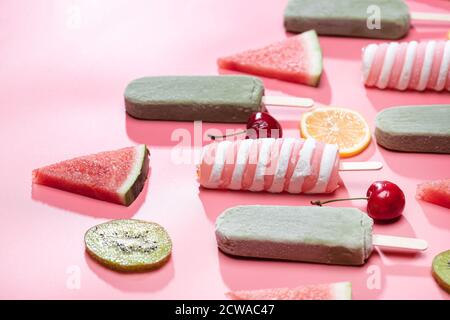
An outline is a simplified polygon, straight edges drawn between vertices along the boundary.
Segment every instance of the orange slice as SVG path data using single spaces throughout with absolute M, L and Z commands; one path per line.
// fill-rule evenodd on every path
M 332 144 L 337 144 L 339 148 L 340 157 L 350 157 L 359 154 L 369 145 L 371 138 L 370 130 L 368 124 L 360 114 L 354 111 L 348 109 L 332 107 L 317 108 L 303 114 L 300 125 L 301 136 L 304 138 L 310 137 L 322 142 Z

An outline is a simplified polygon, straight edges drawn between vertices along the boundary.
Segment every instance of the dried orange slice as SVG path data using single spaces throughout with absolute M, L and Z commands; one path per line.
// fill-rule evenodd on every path
M 301 120 L 300 126 L 302 138 L 313 138 L 324 143 L 337 144 L 339 148 L 340 157 L 350 157 L 361 153 L 369 144 L 371 140 L 371 136 L 369 126 L 362 116 L 358 113 L 348 109 L 332 107 L 317 108 L 309 112 L 304 113 Z

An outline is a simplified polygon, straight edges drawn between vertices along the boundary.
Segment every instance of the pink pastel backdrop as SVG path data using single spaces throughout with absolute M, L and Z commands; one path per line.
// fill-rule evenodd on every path
M 140 76 L 175 74 L 217 74 L 216 59 L 220 56 L 263 45 L 286 37 L 282 24 L 282 14 L 287 0 L 198 0 L 30 1 L 2 0 L 0 4 L 0 135 L 2 141 L 1 174 L 0 298 L 63 298 L 188 299 L 201 298 L 222 299 L 228 290 L 294 286 L 313 283 L 352 281 L 355 299 L 449 299 L 448 295 L 436 285 L 430 274 L 431 261 L 436 254 L 450 247 L 450 210 L 414 199 L 416 185 L 421 182 L 450 176 L 449 155 L 397 154 L 381 149 L 373 142 L 367 150 L 352 160 L 376 160 L 385 163 L 382 172 L 342 173 L 345 184 L 335 196 L 362 196 L 370 183 L 378 179 L 386 179 L 397 183 L 405 191 L 407 202 L 403 219 L 393 224 L 374 226 L 377 233 L 423 238 L 429 242 L 429 249 L 422 254 L 376 252 L 363 267 L 331 266 L 284 262 L 233 259 L 218 252 L 214 236 L 214 221 L 223 209 L 240 204 L 268 204 L 303 205 L 320 197 L 222 192 L 200 190 L 196 181 L 194 164 L 177 165 L 170 161 L 172 148 L 176 143 L 169 138 L 176 127 L 192 131 L 193 123 L 145 122 L 132 119 L 124 113 L 123 92 L 128 81 Z M 136 144 L 147 143 L 151 151 L 151 177 L 142 194 L 132 206 L 127 208 L 43 187 L 31 187 L 31 169 L 75 156 Z M 362 113 L 373 130 L 373 120 L 378 110 L 397 105 L 450 103 L 450 94 L 384 91 L 366 88 L 361 84 L 360 61 L 361 48 L 374 40 L 321 37 L 325 71 L 319 89 L 264 78 L 268 94 L 281 94 L 312 97 L 320 104 L 349 107 Z M 125 275 L 110 271 L 92 261 L 84 252 L 83 235 L 90 226 L 115 218 L 138 218 L 157 222 L 166 227 L 173 239 L 173 257 L 165 267 L 152 273 Z M 406 39 L 445 39 L 450 26 L 428 23 L 417 23 Z M 299 137 L 297 127 L 302 111 L 283 108 L 270 108 L 273 115 L 281 121 L 287 136 Z M 444 0 L 408 1 L 412 9 L 431 12 L 450 12 L 450 3 Z M 380 272 L 381 288 L 371 290 L 367 284 L 372 272 Z M 204 128 L 239 128 L 239 125 L 205 125 Z M 80 289 L 74 289 L 72 280 L 79 273 Z M 338 204 L 363 208 L 364 202 Z

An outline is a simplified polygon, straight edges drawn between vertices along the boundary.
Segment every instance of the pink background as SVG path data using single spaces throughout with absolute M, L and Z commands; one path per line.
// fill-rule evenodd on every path
M 184 74 L 217 74 L 216 59 L 221 56 L 267 44 L 286 37 L 282 24 L 282 14 L 287 0 L 249 0 L 81 1 L 31 1 L 1 0 L 0 6 L 0 128 L 3 152 L 1 159 L 1 231 L 0 298 L 140 298 L 144 299 L 197 298 L 222 299 L 228 290 L 295 286 L 312 283 L 352 281 L 355 299 L 395 299 L 399 298 L 448 299 L 448 295 L 436 285 L 430 274 L 431 260 L 438 253 L 450 248 L 450 210 L 414 199 L 416 185 L 423 181 L 449 177 L 449 155 L 396 154 L 382 149 L 373 142 L 367 150 L 351 160 L 375 160 L 384 162 L 383 171 L 362 173 L 347 172 L 342 174 L 345 184 L 335 196 L 362 196 L 372 181 L 379 179 L 392 180 L 404 190 L 407 200 L 404 218 L 394 224 L 374 226 L 377 233 L 423 238 L 429 242 L 429 249 L 422 254 L 376 252 L 364 267 L 329 266 L 299 263 L 232 259 L 218 252 L 214 236 L 214 220 L 226 208 L 240 204 L 269 204 L 302 205 L 320 197 L 261 194 L 199 190 L 193 164 L 176 165 L 169 160 L 175 143 L 169 138 L 174 128 L 185 128 L 192 131 L 193 123 L 144 122 L 132 119 L 124 113 L 123 92 L 126 84 L 134 78 L 147 75 Z M 76 156 L 136 144 L 147 143 L 151 151 L 151 176 L 145 190 L 133 205 L 127 208 L 31 184 L 31 169 Z M 282 94 L 311 97 L 321 104 L 349 107 L 362 113 L 373 130 L 373 120 L 377 112 L 389 106 L 415 104 L 450 103 L 449 94 L 384 91 L 365 88 L 361 83 L 360 60 L 361 48 L 374 40 L 321 37 L 325 71 L 319 89 L 264 78 L 268 94 Z M 117 274 L 98 265 L 84 254 L 83 233 L 93 225 L 115 218 L 136 218 L 154 221 L 166 227 L 173 239 L 173 257 L 166 266 L 155 272 L 131 275 Z M 407 39 L 445 39 L 450 26 L 418 22 Z M 287 136 L 299 137 L 297 126 L 302 111 L 285 108 L 270 108 L 273 115 L 281 121 Z M 450 12 L 450 2 L 441 0 L 409 1 L 412 9 L 431 12 Z M 370 271 L 380 270 L 381 288 L 370 290 L 366 284 Z M 80 272 L 80 290 L 74 290 L 66 285 L 73 267 Z M 237 128 L 241 125 L 205 125 L 204 128 Z M 362 201 L 339 205 L 366 208 Z

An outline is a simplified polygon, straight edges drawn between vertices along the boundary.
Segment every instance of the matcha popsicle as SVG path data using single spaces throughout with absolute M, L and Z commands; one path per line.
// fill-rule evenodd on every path
M 330 264 L 362 265 L 369 256 L 372 250 L 372 219 L 357 209 L 351 208 L 277 206 L 276 206 L 238 206 L 227 210 L 219 216 L 216 222 L 216 235 L 219 248 L 226 253 L 238 256 L 277 259 Z
M 388 149 L 399 151 L 408 152 L 445 153 L 450 153 L 450 105 L 429 105 L 427 106 L 404 106 L 389 108 L 378 113 L 375 120 L 375 136 L 378 144 Z
M 301 32 L 312 29 L 316 30 L 317 34 L 328 35 L 389 39 L 397 39 L 403 37 L 408 33 L 410 26 L 410 19 L 409 10 L 406 4 L 401 0 L 294 0 L 290 0 L 286 8 L 284 16 L 284 22 L 286 30 L 292 32 Z M 379 27 L 373 23 L 370 17 L 377 14 L 379 8 L 380 22 Z
M 216 236 L 218 247 L 225 253 L 236 256 L 297 261 L 329 264 L 352 265 L 363 265 L 371 253 L 373 245 L 403 248 L 414 250 L 425 250 L 428 246 L 424 240 L 372 234 L 373 220 L 366 214 L 355 208 L 310 207 L 292 206 L 266 206 L 254 205 L 252 206 L 240 206 L 231 208 L 222 213 L 216 220 Z
M 125 103 L 127 114 L 139 119 L 154 120 L 192 121 L 199 120 L 210 122 L 246 123 L 250 114 L 259 111 L 265 111 L 265 104 L 292 106 L 297 105 L 303 107 L 309 107 L 313 105 L 312 99 L 289 97 L 264 97 L 264 87 L 262 81 L 256 77 L 246 76 L 228 76 L 169 76 L 147 77 L 134 80 L 128 85 L 125 91 Z

